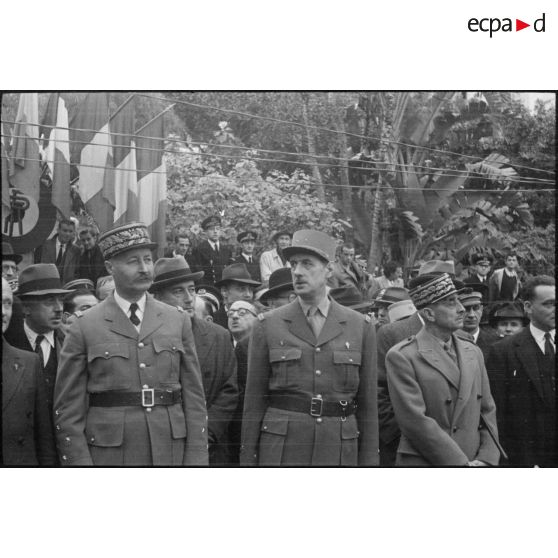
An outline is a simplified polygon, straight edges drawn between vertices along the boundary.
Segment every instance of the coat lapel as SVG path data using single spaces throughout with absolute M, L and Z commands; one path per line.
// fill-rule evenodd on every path
M 312 330 L 307 320 L 302 311 L 302 309 L 298 300 L 294 300 L 291 304 L 290 310 L 283 318 L 288 324 L 288 330 L 293 334 L 312 346 L 316 346 L 316 339 Z
M 15 356 L 9 345 L 4 340 L 3 345 L 2 368 L 2 389 L 3 393 L 2 398 L 2 410 L 6 409 L 16 392 L 25 374 L 25 366 L 19 357 Z
M 432 340 L 430 335 L 423 328 L 416 336 L 419 352 L 424 360 L 433 368 L 437 371 L 457 390 L 459 390 L 458 382 L 455 377 L 448 372 L 448 366 L 446 366 L 446 362 L 441 357 L 441 348 L 435 345 L 436 340 Z
M 339 304 L 331 300 L 327 318 L 321 331 L 318 338 L 318 345 L 322 345 L 328 342 L 343 333 L 344 329 L 342 325 L 346 323 L 346 319 L 341 316 L 339 312 Z
M 113 293 L 106 298 L 105 315 L 105 320 L 111 323 L 109 327 L 112 332 L 131 338 L 135 339 L 138 337 L 138 333 L 134 326 L 115 301 Z M 146 306 L 146 310 L 145 314 L 147 314 L 147 303 Z
M 157 308 L 152 295 L 147 294 L 147 297 L 144 314 L 139 333 L 139 341 L 143 340 L 159 328 L 163 323 L 160 312 Z
M 461 340 L 454 334 L 453 339 L 456 350 L 461 373 L 457 400 L 454 413 L 454 420 L 456 420 L 464 408 L 470 397 L 471 391 L 474 383 L 475 375 L 477 369 L 476 360 L 476 354 L 474 346 L 470 343 Z
M 514 341 L 517 359 L 521 362 L 526 373 L 529 377 L 542 400 L 544 400 L 544 393 L 541 381 L 539 376 L 538 363 L 538 357 L 537 352 L 539 349 L 527 326 L 521 333 L 519 333 Z

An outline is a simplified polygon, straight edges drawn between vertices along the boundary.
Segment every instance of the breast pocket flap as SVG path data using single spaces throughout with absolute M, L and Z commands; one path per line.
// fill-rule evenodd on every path
M 361 352 L 357 351 L 333 351 L 333 359 L 335 364 L 360 365 L 362 357 Z
M 270 356 L 270 362 L 274 363 L 281 362 L 291 361 L 296 360 L 300 360 L 302 353 L 302 349 L 297 348 L 293 347 L 288 347 L 284 348 L 271 348 L 269 352 Z
M 153 338 L 153 345 L 155 353 L 160 353 L 164 351 L 169 351 L 175 353 L 178 351 L 184 353 L 184 348 L 181 340 L 176 339 L 168 338 Z
M 115 357 L 129 358 L 129 348 L 126 344 L 118 343 L 106 343 L 90 346 L 88 353 L 88 362 L 91 362 L 97 358 L 109 359 Z

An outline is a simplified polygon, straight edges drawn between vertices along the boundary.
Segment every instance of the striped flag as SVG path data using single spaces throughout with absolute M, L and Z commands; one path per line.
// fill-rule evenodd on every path
M 13 173 L 10 177 L 11 183 L 22 192 L 38 202 L 39 198 L 41 170 L 40 166 L 38 93 L 21 93 L 20 100 L 13 135 L 13 142 L 11 152 L 13 163 Z
M 114 220 L 115 224 L 119 225 L 139 220 L 138 187 L 136 168 L 136 155 L 134 139 L 135 121 L 135 106 L 133 102 L 134 96 L 132 95 L 120 106 L 110 120 L 110 127 L 113 149 L 115 203 Z
M 70 151 L 68 123 L 68 113 L 65 102 L 59 93 L 52 93 L 49 98 L 45 115 L 42 122 L 40 131 L 43 142 L 42 146 L 48 171 L 52 184 L 52 203 L 64 217 L 68 218 L 70 214 L 71 197 L 70 192 Z
M 112 164 L 112 156 L 111 137 L 109 131 L 109 117 L 107 93 L 88 93 L 86 97 L 70 121 L 70 141 L 72 142 L 70 150 L 71 162 L 78 167 L 79 175 L 79 193 L 87 211 L 94 219 L 99 228 L 100 232 L 104 232 L 114 224 L 114 174 Z
M 148 225 L 151 239 L 158 244 L 158 257 L 162 256 L 166 240 L 165 229 L 167 199 L 166 170 L 163 157 L 164 141 L 164 115 L 167 109 L 143 126 L 137 133 L 137 164 L 139 211 L 139 220 Z

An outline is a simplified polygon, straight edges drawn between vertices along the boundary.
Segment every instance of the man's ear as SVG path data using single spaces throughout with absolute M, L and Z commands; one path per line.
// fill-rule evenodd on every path
M 432 308 L 428 307 L 425 308 L 420 311 L 422 315 L 425 320 L 426 321 L 430 322 L 434 322 L 435 320 L 434 312 Z
M 326 267 L 327 269 L 326 278 L 330 278 L 332 276 L 333 268 L 332 270 L 333 262 L 328 262 Z
M 113 265 L 112 261 L 110 260 L 105 260 L 105 267 L 109 275 L 112 275 Z

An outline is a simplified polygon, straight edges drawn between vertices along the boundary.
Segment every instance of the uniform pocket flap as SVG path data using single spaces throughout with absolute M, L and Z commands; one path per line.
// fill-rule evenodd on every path
M 344 364 L 361 365 L 361 352 L 357 351 L 333 351 L 333 359 L 335 364 Z
M 173 439 L 177 439 L 186 438 L 187 434 L 186 419 L 182 407 L 178 405 L 168 406 L 169 422 L 170 420 L 172 435 Z
M 184 353 L 184 348 L 181 340 L 174 338 L 166 338 L 153 338 L 153 345 L 155 353 L 160 353 L 163 351 L 169 351 L 174 352 L 179 351 Z
M 288 418 L 277 419 L 279 418 L 270 419 L 272 418 L 268 418 L 263 420 L 261 428 L 262 432 L 284 436 L 288 435 L 287 434 L 288 428 Z
M 86 437 L 89 445 L 100 447 L 118 447 L 122 445 L 124 432 L 124 411 L 119 411 L 100 408 L 96 410 L 94 420 L 89 419 L 86 428 Z
M 341 422 L 341 438 L 345 440 L 348 439 L 354 439 L 359 437 L 359 433 L 357 424 L 356 420 L 346 420 Z
M 90 346 L 88 353 L 88 362 L 92 362 L 94 359 L 99 358 L 109 359 L 113 357 L 118 357 L 129 358 L 129 349 L 128 345 L 120 343 L 105 343 L 103 344 L 98 344 Z
M 270 362 L 281 362 L 295 360 L 300 360 L 302 353 L 302 349 L 297 348 L 293 347 L 287 347 L 283 348 L 271 348 L 269 352 L 270 356 Z

